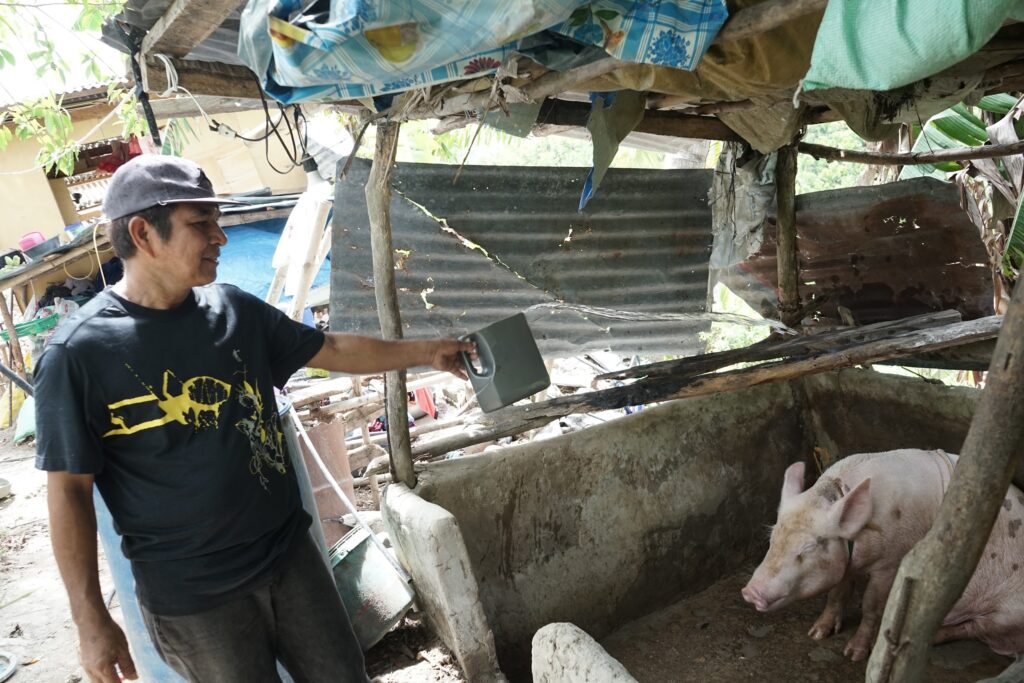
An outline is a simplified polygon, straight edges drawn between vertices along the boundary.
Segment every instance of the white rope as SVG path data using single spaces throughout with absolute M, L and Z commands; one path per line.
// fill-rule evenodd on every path
M 337 482 L 324 463 L 303 426 L 294 408 L 290 407 L 289 414 L 299 435 L 307 446 L 313 459 L 324 476 L 344 505 L 355 518 L 358 524 L 366 530 L 370 538 L 406 583 L 412 583 L 412 579 L 383 544 L 358 512 L 354 505 L 344 493 Z

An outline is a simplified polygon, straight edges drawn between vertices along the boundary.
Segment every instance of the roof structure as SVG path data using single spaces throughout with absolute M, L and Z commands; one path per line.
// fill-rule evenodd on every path
M 159 92 L 167 83 L 166 64 L 153 55 L 168 55 L 178 82 L 193 94 L 259 101 L 260 86 L 283 101 L 331 102 L 376 119 L 438 118 L 442 131 L 475 122 L 482 110 L 523 117 L 524 103 L 543 103 L 533 123 L 584 126 L 591 110 L 586 93 L 630 90 L 644 93 L 644 116 L 634 130 L 662 135 L 721 140 L 744 140 L 765 153 L 790 142 L 802 126 L 843 119 L 862 137 L 882 140 L 902 122 L 916 123 L 962 99 L 1009 90 L 1024 83 L 1024 27 L 1008 17 L 986 17 L 994 33 L 980 45 L 949 51 L 954 63 L 929 63 L 912 73 L 913 80 L 888 89 L 819 88 L 807 91 L 800 84 L 814 63 L 816 38 L 827 0 L 715 0 L 663 3 L 687 8 L 699 5 L 706 16 L 718 5 L 729 8 L 726 22 L 694 24 L 710 31 L 704 53 L 691 71 L 671 67 L 672 50 L 651 45 L 646 55 L 616 56 L 630 39 L 628 19 L 638 24 L 640 9 L 653 3 L 592 3 L 626 8 L 613 20 L 614 10 L 588 10 L 588 3 L 568 2 L 577 8 L 567 21 L 518 40 L 503 61 L 477 57 L 456 77 L 408 75 L 402 64 L 385 64 L 374 81 L 336 66 L 359 61 L 351 52 L 339 56 L 337 64 L 321 64 L 315 77 L 306 55 L 331 50 L 383 39 L 370 2 L 349 3 L 366 10 L 344 25 L 319 23 L 315 11 L 286 13 L 291 4 L 251 1 L 243 14 L 237 0 L 204 3 L 197 0 L 131 0 L 124 18 L 146 34 L 141 45 L 150 91 Z M 284 59 L 295 52 L 293 69 L 307 74 L 314 86 L 286 84 Z M 327 44 L 328 30 L 358 32 L 358 39 Z M 624 37 L 589 35 L 602 24 L 625 28 Z M 857 48 L 880 59 L 884 46 L 870 45 Z M 417 38 L 428 50 L 430 36 L 421 24 Z M 663 38 L 654 22 L 644 29 Z M 567 43 L 579 49 L 567 58 Z M 242 65 L 239 53 L 257 73 Z M 119 37 L 107 30 L 110 41 Z

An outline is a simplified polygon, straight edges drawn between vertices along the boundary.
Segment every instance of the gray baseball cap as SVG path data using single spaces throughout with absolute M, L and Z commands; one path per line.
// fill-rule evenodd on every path
M 111 220 L 131 215 L 158 205 L 165 205 L 177 203 L 203 203 L 245 205 L 245 202 L 220 198 L 215 195 L 211 182 L 201 168 L 194 162 L 179 157 L 150 154 L 144 154 L 131 159 L 116 170 L 107 189 L 103 205 L 103 213 Z

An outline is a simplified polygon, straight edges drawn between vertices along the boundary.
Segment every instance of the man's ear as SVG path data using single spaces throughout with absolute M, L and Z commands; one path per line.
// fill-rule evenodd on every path
M 153 243 L 157 239 L 157 235 L 153 225 L 149 223 L 146 219 L 140 216 L 133 216 L 128 223 L 127 230 L 128 234 L 137 250 L 145 253 L 150 256 L 154 256 Z

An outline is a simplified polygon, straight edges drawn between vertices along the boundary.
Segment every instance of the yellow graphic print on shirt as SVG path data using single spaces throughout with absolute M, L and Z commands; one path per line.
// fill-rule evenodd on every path
M 111 429 L 103 434 L 104 438 L 134 434 L 173 423 L 192 426 L 196 431 L 218 427 L 221 409 L 233 395 L 243 409 L 246 416 L 232 425 L 248 438 L 252 455 L 248 469 L 265 489 L 269 480 L 264 472 L 264 467 L 268 467 L 283 475 L 287 472 L 283 439 L 275 414 L 265 415 L 263 397 L 257 382 L 254 387 L 245 377 L 245 371 L 239 372 L 241 379 L 233 385 L 210 376 L 196 376 L 181 382 L 171 370 L 164 370 L 162 388 L 158 392 L 135 374 L 147 393 L 108 404 Z
M 147 394 L 108 404 L 112 429 L 103 434 L 104 438 L 119 435 L 128 435 L 174 422 L 185 425 L 190 424 L 197 430 L 217 425 L 221 408 L 230 396 L 231 386 L 223 381 L 207 376 L 197 376 L 182 382 L 169 370 L 165 370 L 163 378 L 163 386 L 159 396 L 153 388 L 140 381 L 147 390 Z M 128 407 L 156 402 L 156 408 L 163 414 L 155 418 L 142 421 L 132 425 L 127 424 L 131 414 L 136 412 Z M 152 413 L 148 410 L 142 414 Z

